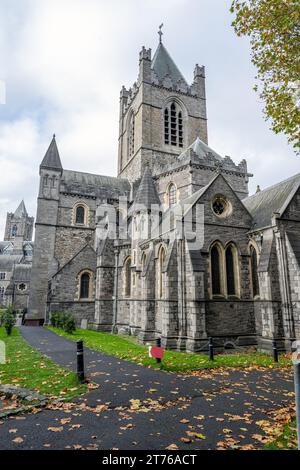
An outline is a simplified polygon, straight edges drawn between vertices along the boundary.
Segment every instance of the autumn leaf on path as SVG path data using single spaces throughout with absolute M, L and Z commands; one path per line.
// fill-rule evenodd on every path
M 52 432 L 62 432 L 63 430 L 63 426 L 59 427 L 48 427 L 48 430 Z

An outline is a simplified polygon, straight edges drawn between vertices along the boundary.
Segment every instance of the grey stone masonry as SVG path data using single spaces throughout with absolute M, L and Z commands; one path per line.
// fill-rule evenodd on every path
M 217 351 L 253 347 L 269 352 L 275 339 L 280 350 L 291 350 L 294 339 L 300 339 L 300 174 L 248 197 L 249 174 L 245 159 L 235 162 L 228 156 L 217 153 L 208 144 L 205 81 L 205 67 L 195 66 L 193 83 L 188 83 L 161 41 L 154 55 L 143 46 L 139 58 L 139 71 L 137 80 L 130 89 L 122 88 L 120 98 L 118 177 L 99 175 L 64 169 L 54 137 L 40 167 L 40 179 L 33 262 L 30 283 L 29 322 L 49 321 L 51 313 L 58 310 L 72 312 L 79 326 L 82 320 L 95 330 L 135 335 L 143 343 L 154 342 L 159 336 L 164 347 L 181 351 L 199 352 L 208 350 L 208 338 L 212 337 Z M 18 294 L 18 301 L 23 302 L 22 296 Z M 24 212 L 22 205 L 17 212 Z

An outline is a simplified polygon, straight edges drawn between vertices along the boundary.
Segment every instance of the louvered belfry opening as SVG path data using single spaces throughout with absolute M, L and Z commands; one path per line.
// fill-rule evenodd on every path
M 178 110 L 178 108 L 175 102 L 172 102 L 169 106 L 165 108 L 164 115 L 164 130 L 165 144 L 175 146 L 182 148 L 183 146 L 183 120 L 182 111 Z

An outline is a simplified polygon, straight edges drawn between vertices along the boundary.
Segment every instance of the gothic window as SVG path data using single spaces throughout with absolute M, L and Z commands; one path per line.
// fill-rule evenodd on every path
M 165 279 L 164 272 L 164 265 L 166 256 L 166 252 L 164 248 L 165 247 L 161 247 L 159 251 L 158 264 L 158 296 L 159 298 L 163 298 L 164 294 L 164 283 Z
M 175 146 L 182 148 L 183 146 L 183 116 L 181 111 L 176 103 L 173 102 L 167 106 L 164 111 L 164 141 L 166 145 L 170 145 Z
M 76 216 L 75 220 L 76 224 L 84 224 L 85 222 L 85 209 L 84 207 L 80 205 L 81 206 L 77 206 L 76 211 Z
M 12 237 L 16 237 L 17 235 L 17 227 L 15 224 L 12 228 L 11 235 Z
M 90 284 L 91 278 L 90 273 L 85 272 L 81 274 L 80 281 L 80 299 L 89 299 L 90 297 Z
M 231 214 L 232 210 L 232 207 L 230 202 L 223 196 L 216 196 L 213 201 L 212 204 L 212 209 L 214 213 L 217 217 L 223 218 L 227 217 Z
M 258 261 L 256 249 L 252 246 L 250 248 L 250 253 L 251 271 L 252 285 L 253 297 L 259 296 L 259 288 L 258 269 Z
M 4 299 L 5 289 L 4 287 L 0 287 L 0 302 L 1 300 L 3 301 Z
M 165 144 L 169 145 L 169 110 L 170 109 L 166 108 L 164 114 L 164 128 Z
M 211 255 L 210 253 L 211 261 L 211 275 L 212 291 L 212 295 L 222 295 L 221 280 L 221 264 L 222 262 L 221 257 L 221 253 L 220 248 L 216 245 L 214 245 L 211 250 Z
M 174 183 L 171 183 L 168 188 L 168 199 L 169 207 L 171 207 L 177 204 L 177 189 Z
M 0 272 L 0 280 L 5 280 L 6 278 L 6 273 L 4 272 Z
M 129 123 L 128 134 L 128 158 L 130 158 L 134 155 L 135 145 L 135 118 L 133 113 L 132 111 Z
M 126 297 L 130 297 L 131 293 L 131 257 L 128 257 L 125 262 L 124 267 L 124 273 L 125 295 Z
M 235 255 L 233 247 L 229 245 L 226 250 L 225 256 L 226 262 L 226 269 L 227 289 L 227 295 L 236 295 L 235 263 Z
M 141 262 L 142 272 L 144 271 L 146 266 L 146 262 L 147 256 L 145 252 L 142 253 Z

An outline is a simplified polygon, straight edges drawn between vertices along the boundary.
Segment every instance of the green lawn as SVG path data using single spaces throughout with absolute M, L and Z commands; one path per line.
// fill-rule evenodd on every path
M 166 371 L 177 372 L 188 372 L 193 370 L 225 366 L 236 367 L 261 366 L 266 367 L 278 367 L 291 365 L 291 361 L 285 357 L 280 357 L 279 365 L 274 364 L 272 357 L 268 355 L 258 353 L 254 354 L 216 355 L 213 362 L 209 361 L 208 356 L 203 354 L 194 354 L 170 351 L 165 351 L 165 356 L 161 365 L 156 363 L 154 359 L 149 358 L 148 353 L 148 348 L 137 343 L 135 338 L 131 337 L 114 335 L 107 333 L 77 329 L 74 334 L 68 334 L 58 328 L 49 327 L 50 330 L 71 340 L 75 341 L 83 338 L 85 346 L 103 353 L 146 366 L 150 366 L 154 368 L 159 368 Z
M 294 419 L 291 423 L 284 426 L 282 434 L 276 438 L 276 440 L 271 443 L 269 443 L 264 446 L 264 450 L 297 450 L 297 440 L 296 423 L 296 419 Z
M 88 390 L 86 385 L 79 385 L 76 374 L 62 368 L 29 346 L 21 336 L 18 329 L 14 328 L 11 336 L 8 337 L 4 329 L 0 327 L 0 340 L 4 341 L 6 345 L 6 364 L 0 364 L 0 384 L 10 384 L 38 391 L 52 397 L 63 397 L 69 399 Z

